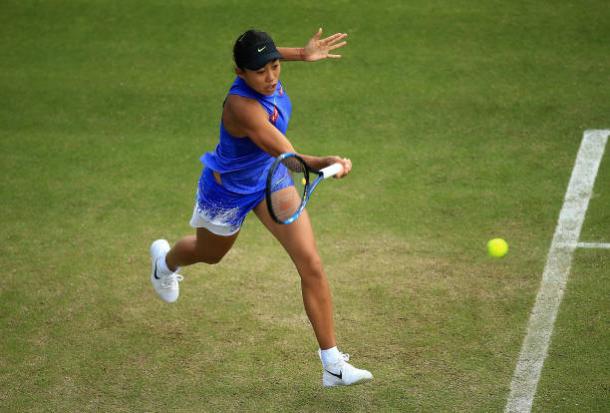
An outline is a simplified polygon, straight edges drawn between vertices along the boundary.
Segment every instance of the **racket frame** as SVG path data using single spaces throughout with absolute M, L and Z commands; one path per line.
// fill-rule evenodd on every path
M 298 155 L 294 153 L 283 153 L 277 157 L 268 172 L 266 187 L 266 202 L 269 214 L 275 222 L 286 225 L 296 221 L 304 209 L 316 186 L 323 180 L 334 176 L 338 173 L 342 171 L 343 167 L 340 163 L 335 163 L 318 171 L 310 168 L 304 160 Z M 294 157 L 303 165 L 304 169 L 303 177 L 305 178 L 304 193 L 299 206 L 294 214 L 287 219 L 283 220 L 278 218 L 272 208 L 271 201 L 272 188 L 271 188 L 273 176 L 279 164 L 289 157 Z M 310 183 L 310 174 L 317 175 L 315 179 Z

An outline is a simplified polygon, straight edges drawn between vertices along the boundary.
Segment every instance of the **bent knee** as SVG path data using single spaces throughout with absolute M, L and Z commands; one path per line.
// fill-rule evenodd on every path
M 200 251 L 200 249 L 197 253 L 197 257 L 199 262 L 209 264 L 211 265 L 220 263 L 228 251 L 219 252 L 215 252 L 207 250 Z
M 302 278 L 319 278 L 324 277 L 324 273 L 322 261 L 318 254 L 313 254 L 299 260 L 297 263 L 298 270 Z
M 221 262 L 224 257 L 225 254 L 220 255 L 216 255 L 202 254 L 200 257 L 200 262 L 202 262 L 211 265 L 217 264 Z

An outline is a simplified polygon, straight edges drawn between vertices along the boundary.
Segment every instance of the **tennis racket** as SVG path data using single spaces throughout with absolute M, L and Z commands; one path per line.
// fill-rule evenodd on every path
M 338 162 L 318 171 L 310 169 L 301 157 L 293 153 L 284 153 L 277 157 L 268 172 L 266 187 L 266 199 L 268 210 L 272 218 L 279 224 L 289 224 L 295 221 L 303 211 L 317 185 L 323 180 L 334 176 L 344 168 Z

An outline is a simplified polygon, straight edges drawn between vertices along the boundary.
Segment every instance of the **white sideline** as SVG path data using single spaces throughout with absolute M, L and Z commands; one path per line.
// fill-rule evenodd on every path
M 587 130 L 584 134 L 571 176 L 548 255 L 536 301 L 531 313 L 525 337 L 511 383 L 510 391 L 505 409 L 505 413 L 530 413 L 544 361 L 546 357 L 556 317 L 563 295 L 570 269 L 573 253 L 578 244 L 581 229 L 587 209 L 610 130 Z

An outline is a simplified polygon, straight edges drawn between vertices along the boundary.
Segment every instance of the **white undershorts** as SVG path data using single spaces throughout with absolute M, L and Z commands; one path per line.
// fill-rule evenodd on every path
M 235 234 L 241 229 L 241 225 L 236 226 L 228 222 L 225 222 L 221 219 L 210 219 L 199 207 L 196 200 L 190 223 L 191 227 L 196 228 L 204 228 L 216 235 L 227 237 Z

